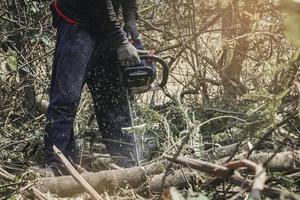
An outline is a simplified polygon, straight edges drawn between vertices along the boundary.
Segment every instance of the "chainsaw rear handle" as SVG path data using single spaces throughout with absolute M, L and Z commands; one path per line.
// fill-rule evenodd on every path
M 150 51 L 144 50 L 138 50 L 138 53 L 141 60 L 143 59 L 147 60 L 148 59 L 154 62 L 155 63 L 159 63 L 162 67 L 163 73 L 161 82 L 157 85 L 150 89 L 152 91 L 161 89 L 167 84 L 169 73 L 169 67 L 165 60 L 164 60 L 158 56 L 154 55 L 150 55 Z

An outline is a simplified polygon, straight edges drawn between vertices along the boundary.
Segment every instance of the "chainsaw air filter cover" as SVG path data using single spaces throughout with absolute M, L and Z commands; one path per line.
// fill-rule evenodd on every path
M 120 79 L 123 87 L 136 94 L 139 93 L 143 93 L 149 91 L 154 91 L 162 89 L 167 83 L 169 73 L 169 69 L 168 65 L 165 60 L 155 55 L 149 51 L 145 50 L 138 50 L 138 53 L 142 62 L 139 65 L 127 67 L 123 67 L 119 68 L 120 75 Z M 160 69 L 159 80 L 157 77 L 157 68 Z
M 146 65 L 142 66 L 132 66 L 123 68 L 122 79 L 122 81 L 125 87 L 130 88 L 132 89 L 130 90 L 136 91 L 133 93 L 140 93 L 144 91 L 145 90 L 149 90 L 149 89 L 154 81 L 156 76 L 156 67 L 153 65 Z

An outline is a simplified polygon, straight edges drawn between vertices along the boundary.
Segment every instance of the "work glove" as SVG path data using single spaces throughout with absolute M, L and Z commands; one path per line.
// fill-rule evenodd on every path
M 137 49 L 127 40 L 125 40 L 117 49 L 117 56 L 119 63 L 123 66 L 132 66 L 137 65 L 140 63 L 140 59 L 138 55 Z

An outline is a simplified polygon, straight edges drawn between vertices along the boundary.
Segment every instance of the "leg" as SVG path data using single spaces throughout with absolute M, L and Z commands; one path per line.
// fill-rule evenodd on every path
M 121 166 L 126 167 L 134 165 L 134 160 L 133 158 L 135 149 L 135 145 L 133 136 L 121 130 L 121 128 L 130 126 L 129 110 L 127 104 L 126 91 L 123 90 L 119 79 L 118 66 L 116 59 L 116 52 L 113 50 L 107 50 L 96 54 L 98 59 L 94 62 L 88 77 L 87 82 L 93 97 L 94 104 L 97 120 L 102 136 L 103 141 L 105 144 L 109 153 L 114 156 L 121 156 L 126 158 L 124 159 L 114 159 Z
M 46 164 L 51 164 L 57 162 L 57 159 L 52 150 L 52 146 L 55 145 L 67 156 L 75 162 L 77 161 L 77 155 L 73 129 L 73 124 L 83 85 L 90 58 L 92 54 L 95 44 L 95 40 L 86 32 L 77 26 L 68 24 L 62 21 L 61 21 L 58 28 L 57 41 L 52 71 L 52 76 L 50 90 L 50 102 L 47 114 L 47 118 L 46 133 L 44 137 Z

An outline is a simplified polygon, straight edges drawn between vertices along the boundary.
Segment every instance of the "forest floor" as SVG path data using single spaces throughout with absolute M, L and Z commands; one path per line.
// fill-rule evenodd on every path
M 159 116 L 156 122 L 158 110 L 144 109 L 142 115 L 152 120 L 149 127 L 143 131 L 144 151 L 147 155 L 141 166 L 125 169 L 119 167 L 113 162 L 113 158 L 105 152 L 105 147 L 97 140 L 91 140 L 98 133 L 92 132 L 87 132 L 78 140 L 81 145 L 81 166 L 90 172 L 79 174 L 62 158 L 63 165 L 71 172 L 72 176 L 60 177 L 45 177 L 34 167 L 43 165 L 43 149 L 41 136 L 29 137 L 22 134 L 22 137 L 15 137 L 4 133 L 1 137 L 0 154 L 1 159 L 0 174 L 0 199 L 54 199 L 63 197 L 70 199 L 159 199 L 167 200 L 190 199 L 299 199 L 300 187 L 300 159 L 299 136 L 288 131 L 291 123 L 298 119 L 296 114 L 285 115 L 276 125 L 271 125 L 262 130 L 262 134 L 254 137 L 247 136 L 236 138 L 226 135 L 221 131 L 207 139 L 197 136 L 200 130 L 206 131 L 202 128 L 216 128 L 216 122 L 229 123 L 223 119 L 229 119 L 236 123 L 245 123 L 246 118 L 236 115 L 239 112 L 214 116 L 201 123 L 194 121 L 187 122 L 182 109 L 174 109 L 174 105 L 157 108 L 165 114 Z M 39 119 L 35 119 L 26 125 L 33 126 Z M 177 136 L 173 133 L 176 129 L 180 129 Z M 153 143 L 156 149 L 149 149 Z M 233 127 L 239 127 L 235 123 Z M 226 132 L 230 135 L 234 133 Z

